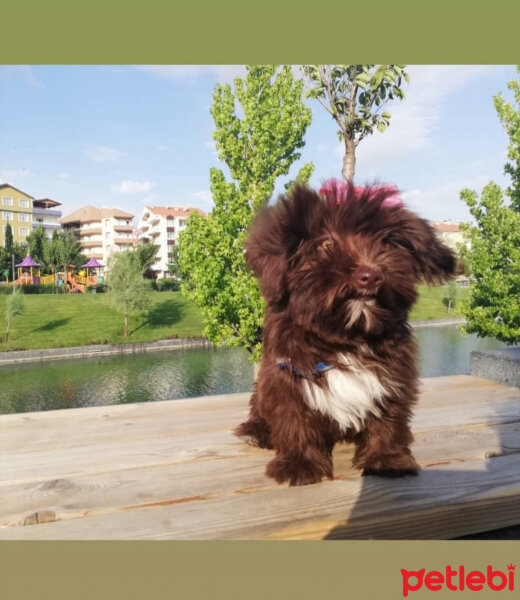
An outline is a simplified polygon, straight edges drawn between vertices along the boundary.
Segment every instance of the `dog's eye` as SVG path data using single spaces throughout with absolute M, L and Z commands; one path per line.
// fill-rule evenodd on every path
M 329 254 L 333 251 L 335 246 L 335 242 L 331 239 L 330 238 L 325 240 L 320 244 L 320 249 L 324 251 L 328 254 Z

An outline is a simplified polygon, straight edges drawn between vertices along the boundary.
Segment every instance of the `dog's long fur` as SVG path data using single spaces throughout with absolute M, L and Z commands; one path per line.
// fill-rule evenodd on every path
M 275 450 L 275 455 L 267 467 L 267 474 L 277 481 L 297 485 L 310 484 L 333 476 L 332 451 L 336 442 L 345 441 L 355 443 L 354 465 L 366 474 L 397 476 L 416 473 L 418 468 L 409 448 L 412 438 L 409 422 L 417 395 L 416 345 L 407 322 L 408 314 L 417 297 L 416 282 L 440 283 L 454 273 L 455 259 L 451 251 L 439 241 L 429 223 L 401 206 L 386 206 L 389 192 L 380 187 L 366 188 L 363 193 L 349 185 L 341 197 L 332 187 L 324 197 L 305 187 L 298 187 L 259 215 L 252 226 L 246 246 L 247 260 L 258 279 L 267 305 L 263 333 L 263 357 L 251 401 L 249 420 L 237 428 L 236 435 L 247 437 L 258 446 Z M 315 367 L 320 361 L 332 368 L 321 374 L 316 373 Z

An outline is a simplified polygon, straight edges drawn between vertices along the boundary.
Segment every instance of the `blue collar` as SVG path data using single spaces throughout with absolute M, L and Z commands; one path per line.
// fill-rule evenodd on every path
M 306 379 L 316 378 L 321 376 L 325 372 L 332 369 L 332 366 L 322 361 L 317 362 L 313 368 L 312 377 L 308 376 L 303 373 L 299 369 L 292 365 L 291 359 L 277 358 L 275 359 L 276 364 L 279 368 L 290 369 L 294 374 Z

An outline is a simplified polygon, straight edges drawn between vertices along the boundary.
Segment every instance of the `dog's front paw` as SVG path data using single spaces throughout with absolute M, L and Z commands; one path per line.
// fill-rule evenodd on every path
M 266 474 L 274 479 L 279 483 L 288 482 L 290 486 L 298 486 L 311 484 L 320 482 L 324 477 L 331 479 L 333 478 L 332 460 L 317 454 L 316 457 L 307 457 L 303 456 L 294 458 L 275 457 L 267 466 L 266 470 Z
M 385 477 L 394 478 L 410 475 L 417 475 L 420 467 L 411 454 L 401 453 L 397 454 L 391 454 L 378 456 L 369 458 L 364 465 L 362 473 L 363 476 L 374 475 Z
M 272 449 L 272 446 L 270 430 L 265 422 L 260 420 L 248 420 L 235 428 L 234 433 L 237 437 L 245 437 L 250 445 L 266 449 Z

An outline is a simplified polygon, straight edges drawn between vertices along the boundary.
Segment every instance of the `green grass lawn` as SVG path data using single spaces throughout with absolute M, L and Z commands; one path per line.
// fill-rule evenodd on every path
M 459 309 L 460 305 L 460 301 L 466 298 L 469 292 L 469 287 L 462 288 L 457 286 L 457 294 L 455 304 L 448 313 L 447 308 L 443 303 L 443 299 L 446 295 L 447 286 L 429 287 L 424 285 L 419 287 L 419 297 L 418 301 L 412 310 L 409 318 L 411 321 L 422 320 L 441 319 L 447 317 L 461 317 Z
M 8 344 L 3 342 L 5 335 L 5 311 L 7 296 L 0 296 L 1 341 L 0 351 L 60 347 L 94 344 L 151 341 L 177 336 L 181 338 L 202 335 L 202 322 L 198 309 L 178 292 L 151 292 L 152 304 L 148 312 L 132 314 L 129 318 L 129 338 L 123 338 L 123 316 L 109 306 L 107 294 L 81 294 L 59 295 L 46 294 L 25 296 L 26 305 L 24 314 L 14 319 Z
M 129 322 L 129 338 L 123 338 L 123 317 L 108 305 L 107 294 L 35 295 L 25 295 L 26 306 L 24 315 L 15 318 L 12 325 L 9 343 L 4 343 L 6 296 L 0 296 L 0 351 L 61 347 L 95 344 L 152 341 L 174 337 L 184 338 L 202 335 L 202 321 L 198 309 L 178 292 L 151 292 L 152 302 L 150 311 L 131 315 Z M 410 320 L 426 320 L 460 315 L 456 305 L 449 314 L 442 301 L 446 288 L 431 288 L 421 285 L 419 299 L 410 316 Z M 467 288 L 458 288 L 458 299 L 464 297 L 469 292 Z

